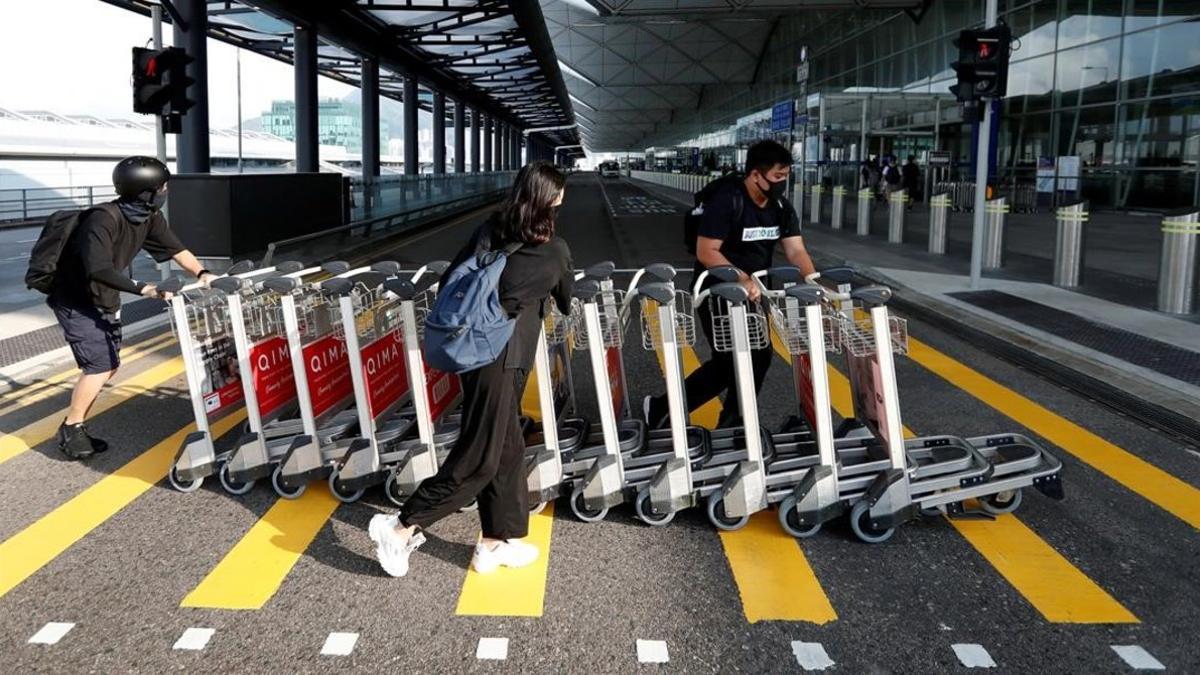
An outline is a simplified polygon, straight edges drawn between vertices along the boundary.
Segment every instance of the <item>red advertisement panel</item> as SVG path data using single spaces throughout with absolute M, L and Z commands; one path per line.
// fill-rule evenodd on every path
M 304 361 L 307 382 L 312 403 L 314 416 L 319 417 L 328 412 L 337 404 L 352 395 L 352 383 L 347 352 L 344 339 L 338 334 L 331 333 L 304 347 L 302 352 Z
M 426 365 L 425 374 L 427 391 L 433 420 L 439 419 L 447 410 L 461 392 L 461 381 L 456 375 L 436 370 Z
M 400 330 L 396 329 L 362 348 L 361 355 L 364 381 L 366 385 L 369 409 L 373 418 L 401 399 L 410 390 L 405 361 L 403 338 Z
M 282 407 L 295 399 L 296 394 L 294 377 L 287 340 L 281 336 L 273 336 L 251 346 L 249 351 L 253 389 L 258 400 L 259 412 L 262 418 L 269 419 Z
M 234 344 L 230 337 L 224 336 L 198 342 L 195 348 L 203 371 L 200 376 L 205 410 L 209 417 L 215 416 L 241 401 L 243 397 Z
M 812 366 L 810 357 L 807 353 L 793 357 L 794 380 L 797 388 L 796 394 L 800 405 L 800 409 L 810 428 L 815 430 L 817 422 L 816 417 L 815 394 L 813 387 Z
M 625 398 L 624 391 L 624 381 L 620 347 L 608 347 L 606 351 L 606 368 L 608 375 L 611 396 L 614 413 L 618 420 L 623 418 L 625 410 L 624 402 Z

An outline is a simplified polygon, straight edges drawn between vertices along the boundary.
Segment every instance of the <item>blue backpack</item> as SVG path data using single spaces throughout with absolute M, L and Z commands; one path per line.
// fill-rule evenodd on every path
M 521 243 L 514 243 L 498 251 L 487 250 L 482 243 L 474 254 L 449 272 L 440 289 L 425 322 L 424 356 L 427 364 L 440 371 L 459 374 L 477 369 L 494 362 L 506 346 L 514 331 L 515 320 L 509 317 L 500 304 L 498 285 L 509 255 L 521 247 Z

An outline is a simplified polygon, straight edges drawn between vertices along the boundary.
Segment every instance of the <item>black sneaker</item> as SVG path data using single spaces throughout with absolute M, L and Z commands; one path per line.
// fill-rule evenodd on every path
M 91 441 L 82 425 L 68 425 L 64 422 L 60 426 L 58 433 L 59 448 L 67 457 L 73 460 L 80 460 L 92 456 L 95 452 Z
M 90 432 L 87 428 L 85 423 L 80 425 L 83 429 L 84 433 L 88 438 L 95 454 L 99 454 L 105 452 L 109 449 L 109 444 L 104 440 L 91 436 Z

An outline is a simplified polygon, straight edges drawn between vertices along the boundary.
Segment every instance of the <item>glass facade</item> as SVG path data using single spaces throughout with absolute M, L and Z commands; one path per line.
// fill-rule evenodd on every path
M 1200 204 L 1197 164 L 1200 153 L 1200 0 L 1000 0 L 1000 15 L 1016 36 L 1007 97 L 1000 109 L 997 155 L 997 179 L 1034 182 L 1039 161 L 1070 154 L 1081 157 L 1081 194 L 1097 207 L 1168 209 Z M 982 26 L 984 0 L 933 3 L 918 23 L 903 13 L 868 11 L 798 14 L 780 23 L 763 63 L 758 84 L 747 90 L 730 87 L 724 98 L 713 96 L 691 121 L 696 133 L 735 124 L 737 118 L 800 94 L 795 81 L 795 54 L 805 45 L 810 55 L 809 93 L 943 94 L 956 81 L 949 64 L 958 57 L 952 41 L 961 29 Z M 903 153 L 931 145 L 921 137 L 932 138 L 932 121 L 907 114 L 903 103 L 872 107 L 869 150 Z M 941 110 L 938 145 L 965 163 L 971 162 L 971 128 L 961 123 L 953 102 Z M 830 43 L 828 35 L 842 36 Z

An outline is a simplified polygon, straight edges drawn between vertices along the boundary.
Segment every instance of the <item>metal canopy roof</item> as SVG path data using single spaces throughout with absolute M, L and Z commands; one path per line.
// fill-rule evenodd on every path
M 319 35 L 318 71 L 323 75 L 357 87 L 361 84 L 360 56 L 371 55 L 380 60 L 380 94 L 399 101 L 403 99 L 403 77 L 415 74 L 422 84 L 444 92 L 447 96 L 521 128 L 561 126 L 573 124 L 573 110 L 536 0 L 322 0 L 318 2 L 296 2 L 288 0 L 207 0 L 210 37 L 289 63 L 293 62 L 293 25 L 312 25 Z M 158 0 L 103 0 L 112 4 L 148 15 Z M 571 143 L 579 142 L 572 129 L 553 132 L 550 138 Z M 430 97 L 426 92 L 419 103 L 423 109 L 431 110 Z M 172 21 L 169 9 L 163 20 Z
M 542 10 L 572 98 L 584 144 L 592 151 L 628 150 L 673 141 L 685 133 L 681 120 L 693 119 L 704 102 L 704 89 L 748 87 L 755 82 L 767 50 L 768 40 L 782 18 L 808 10 L 865 9 L 913 9 L 922 5 L 922 0 L 541 0 Z

